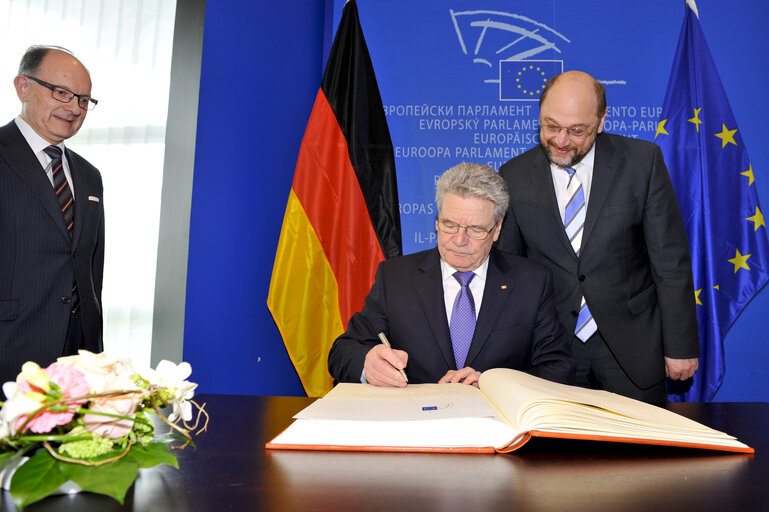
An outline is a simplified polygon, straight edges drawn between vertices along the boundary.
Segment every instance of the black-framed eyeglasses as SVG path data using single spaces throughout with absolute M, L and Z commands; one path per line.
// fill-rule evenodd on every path
M 74 97 L 78 97 L 77 101 L 80 108 L 86 110 L 93 110 L 99 101 L 87 95 L 83 95 L 75 93 L 61 86 L 48 83 L 33 76 L 27 75 L 23 75 L 23 76 L 36 82 L 40 85 L 50 89 L 52 98 L 63 103 L 69 103 Z
M 453 221 L 446 219 L 442 219 L 438 218 L 438 227 L 440 231 L 446 234 L 457 234 L 461 228 L 465 229 L 468 238 L 476 240 L 485 240 L 494 229 L 496 226 L 496 221 L 492 227 L 488 229 L 481 226 L 468 226 L 460 225 Z
M 569 127 L 563 127 L 546 122 L 540 122 L 543 131 L 549 135 L 554 136 L 558 135 L 563 130 L 567 131 L 568 136 L 574 139 L 585 139 L 594 133 L 598 126 L 592 129 L 583 126 Z

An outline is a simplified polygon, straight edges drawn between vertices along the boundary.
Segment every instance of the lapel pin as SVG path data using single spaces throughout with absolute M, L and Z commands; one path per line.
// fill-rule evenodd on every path
M 507 288 L 507 285 L 501 285 L 501 289 L 504 290 L 508 289 Z

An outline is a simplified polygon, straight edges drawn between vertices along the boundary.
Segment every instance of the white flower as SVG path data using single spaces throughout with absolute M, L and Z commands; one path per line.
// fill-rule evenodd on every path
M 171 402 L 174 411 L 168 417 L 169 421 L 174 421 L 181 416 L 184 421 L 190 421 L 192 418 L 192 405 L 187 401 L 194 397 L 194 391 L 197 385 L 186 380 L 191 374 L 192 369 L 189 363 L 183 362 L 178 365 L 166 360 L 162 360 L 158 364 L 155 370 L 150 369 L 142 376 L 154 386 L 167 389 L 169 393 L 173 395 Z
M 41 403 L 28 397 L 19 389 L 18 383 L 12 381 L 8 381 L 2 385 L 3 392 L 8 399 L 3 404 L 2 410 L 0 410 L 0 423 L 3 423 L 0 427 L 0 439 L 16 433 L 16 425 L 18 418 L 32 413 L 40 407 Z
M 79 350 L 77 355 L 62 357 L 58 358 L 57 362 L 71 366 L 80 370 L 84 375 L 89 386 L 91 393 L 101 393 L 119 390 L 134 390 L 138 389 L 132 378 L 136 373 L 130 361 L 118 359 L 109 355 L 104 352 L 96 354 L 86 350 Z

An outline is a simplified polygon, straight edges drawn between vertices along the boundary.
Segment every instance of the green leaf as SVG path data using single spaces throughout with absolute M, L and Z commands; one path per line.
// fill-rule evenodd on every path
M 169 432 L 164 434 L 158 435 L 152 439 L 152 443 L 156 443 L 169 444 L 173 442 L 179 442 L 183 443 L 187 442 L 187 438 L 176 432 Z
M 10 490 L 17 507 L 20 509 L 49 495 L 55 491 L 68 480 L 68 477 L 60 472 L 56 461 L 46 450 L 40 450 L 18 469 L 12 477 Z
M 135 462 L 141 468 L 148 468 L 156 466 L 160 464 L 167 464 L 179 469 L 177 457 L 171 453 L 166 445 L 161 443 L 152 442 L 143 447 L 141 444 L 134 445 L 129 453 L 125 458 Z
M 104 460 L 113 458 L 121 455 L 125 452 L 125 448 L 114 448 L 109 451 L 92 458 L 84 459 L 90 462 L 98 462 Z
M 124 503 L 125 494 L 135 480 L 138 474 L 138 465 L 133 461 L 127 461 L 125 457 L 117 461 L 99 466 L 86 466 L 57 460 L 59 471 L 85 491 L 111 496 L 121 504 Z

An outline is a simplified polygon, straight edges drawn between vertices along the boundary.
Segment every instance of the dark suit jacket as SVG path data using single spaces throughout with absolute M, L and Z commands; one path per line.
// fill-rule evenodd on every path
M 593 175 L 582 242 L 581 257 L 577 258 L 565 234 L 555 194 L 549 163 L 542 149 L 538 146 L 503 165 L 499 170 L 509 187 L 511 202 L 498 244 L 501 248 L 529 258 L 549 268 L 553 274 L 556 302 L 560 318 L 568 331 L 574 331 L 580 300 L 583 294 L 603 337 L 621 366 L 638 387 L 647 388 L 665 378 L 664 356 L 675 358 L 699 357 L 699 344 L 689 247 L 679 207 L 659 147 L 649 142 L 603 133 L 597 136 Z
M 427 251 L 383 261 L 378 267 L 374 284 L 366 299 L 363 310 L 351 318 L 347 331 L 334 342 L 329 355 L 329 370 L 334 380 L 342 382 L 360 382 L 366 353 L 379 342 L 377 335 L 381 331 L 387 335 L 393 348 L 406 351 L 409 355 L 406 371 L 410 383 L 434 383 L 456 367 L 446 313 L 439 254 L 437 248 Z M 570 337 L 558 320 L 554 306 L 551 277 L 547 270 L 523 259 L 492 248 L 483 297 L 474 335 L 465 365 L 481 371 L 497 367 L 520 369 L 544 378 L 560 382 L 569 382 L 573 377 L 573 365 L 569 345 Z
M 66 153 L 75 188 L 75 214 L 72 240 L 67 232 L 54 190 L 38 160 L 16 125 L 12 122 L 0 128 L 0 382 L 15 379 L 23 363 L 30 359 L 44 367 L 62 355 L 70 316 L 70 299 L 73 282 L 77 281 L 81 304 L 79 313 L 84 331 L 87 350 L 98 352 L 102 351 L 102 321 L 101 298 L 104 246 L 104 220 L 101 177 L 98 170 L 77 154 L 67 149 Z

